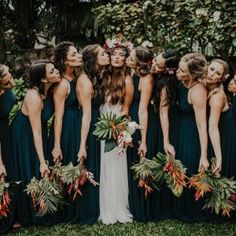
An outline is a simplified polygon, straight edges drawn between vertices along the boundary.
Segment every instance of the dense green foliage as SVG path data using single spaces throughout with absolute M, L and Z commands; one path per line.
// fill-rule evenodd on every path
M 194 51 L 198 50 L 204 53 L 207 48 L 213 47 L 214 54 L 222 57 L 227 60 L 229 56 L 235 55 L 236 49 L 236 0 L 177 0 L 173 1 L 163 0 L 143 0 L 132 3 L 124 3 L 124 1 L 116 1 L 116 4 L 108 4 L 100 6 L 94 10 L 98 17 L 98 21 L 103 27 L 104 32 L 107 37 L 122 32 L 124 36 L 139 45 L 143 42 L 150 47 L 155 46 L 158 48 L 174 48 L 184 52 Z

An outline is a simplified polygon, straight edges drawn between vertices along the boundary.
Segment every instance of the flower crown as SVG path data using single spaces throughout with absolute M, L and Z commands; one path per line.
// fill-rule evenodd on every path
M 122 41 L 123 36 L 124 35 L 120 34 L 119 33 L 118 38 L 109 38 L 106 40 L 104 46 L 103 44 L 103 48 L 109 53 L 113 53 L 112 52 L 115 48 L 120 47 L 124 48 L 126 52 L 126 56 L 127 55 L 130 53 L 134 46 L 130 41 Z

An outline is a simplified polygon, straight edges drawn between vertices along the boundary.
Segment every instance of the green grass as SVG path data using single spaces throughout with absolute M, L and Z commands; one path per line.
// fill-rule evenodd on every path
M 79 225 L 61 224 L 49 227 L 36 227 L 24 228 L 10 231 L 6 236 L 23 236 L 27 235 L 34 236 L 88 236 L 100 236 L 98 235 L 107 236 L 122 236 L 126 235 L 131 236 L 183 236 L 197 235 L 195 236 L 207 236 L 211 235 L 216 236 L 232 236 L 236 235 L 236 224 L 230 223 L 211 224 L 205 223 L 200 223 L 188 224 L 173 220 L 169 220 L 165 221 L 161 221 L 153 223 L 143 223 L 135 222 L 126 224 L 122 224 L 106 225 L 99 223 L 97 223 L 91 226 L 85 225 Z

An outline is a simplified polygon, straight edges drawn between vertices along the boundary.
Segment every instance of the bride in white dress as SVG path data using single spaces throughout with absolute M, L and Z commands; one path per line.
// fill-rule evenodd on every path
M 105 153 L 104 150 L 105 141 L 101 141 L 101 161 L 100 184 L 100 215 L 99 219 L 105 224 L 112 224 L 117 222 L 124 223 L 132 222 L 132 215 L 129 210 L 128 193 L 129 195 L 128 184 L 127 163 L 126 152 L 117 155 L 117 148 Z M 106 102 L 101 107 L 101 112 L 106 112 L 111 111 L 117 114 L 128 114 L 129 108 L 132 102 L 134 89 L 132 81 L 126 72 L 125 61 L 127 54 L 126 48 L 121 47 L 115 47 L 111 54 L 111 67 L 108 74 L 103 79 L 102 91 Z

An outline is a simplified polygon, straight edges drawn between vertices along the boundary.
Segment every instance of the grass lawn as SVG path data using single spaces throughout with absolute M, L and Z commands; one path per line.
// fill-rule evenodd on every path
M 232 236 L 236 235 L 236 224 L 230 223 L 222 223 L 216 224 L 200 223 L 188 224 L 173 220 L 168 220 L 164 221 L 160 221 L 155 223 L 143 223 L 135 222 L 127 224 L 122 224 L 106 225 L 99 223 L 95 224 L 91 226 L 85 225 L 78 225 L 62 224 L 49 227 L 32 227 L 23 229 L 11 230 L 6 236 L 23 236 L 27 235 L 34 236 L 80 236 L 93 236 L 97 235 L 118 236 L 124 235 L 133 236 L 152 236 L 156 235 L 161 236 L 187 236 L 191 235 L 202 236 L 210 236 L 208 235 L 217 236 Z

